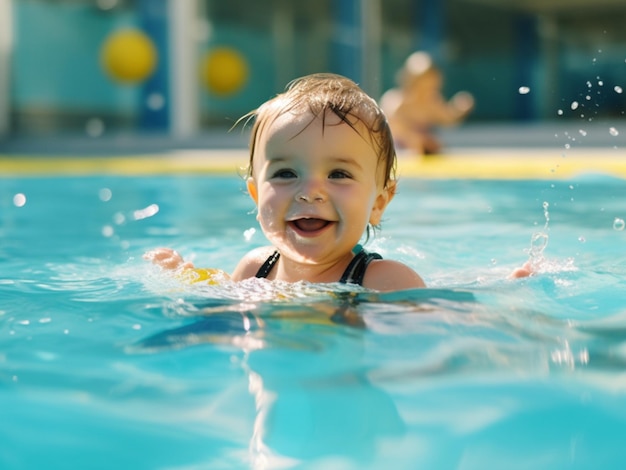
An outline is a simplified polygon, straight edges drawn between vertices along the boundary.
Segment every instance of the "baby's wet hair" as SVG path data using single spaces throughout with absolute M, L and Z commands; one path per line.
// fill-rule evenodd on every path
M 392 136 L 386 117 L 375 100 L 368 95 L 353 81 L 343 76 L 329 73 L 317 73 L 296 79 L 288 84 L 285 91 L 266 102 L 257 109 L 243 116 L 240 121 L 248 122 L 254 118 L 250 141 L 250 157 L 247 176 L 252 176 L 254 156 L 259 140 L 263 133 L 277 118 L 285 113 L 303 113 L 310 112 L 314 118 L 321 118 L 326 126 L 326 113 L 331 112 L 357 132 L 356 124 L 360 122 L 367 130 L 369 139 L 378 157 L 378 162 L 384 171 L 384 187 L 395 181 L 396 161 L 396 154 Z

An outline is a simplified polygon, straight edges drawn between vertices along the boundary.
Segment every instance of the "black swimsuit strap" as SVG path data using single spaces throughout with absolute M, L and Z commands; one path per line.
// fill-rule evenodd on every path
M 267 278 L 267 277 L 280 257 L 280 253 L 276 250 L 264 263 L 259 269 L 254 277 L 261 278 Z
M 367 267 L 368 267 L 369 263 L 375 259 L 382 259 L 382 256 L 377 253 L 369 253 L 364 250 L 362 250 L 355 255 L 343 274 L 339 282 L 346 284 L 353 284 L 362 285 Z
M 362 249 L 360 252 L 356 254 L 344 272 L 339 282 L 345 284 L 353 284 L 362 285 L 365 273 L 369 263 L 375 259 L 382 259 L 382 256 L 377 253 L 369 253 Z M 256 278 L 266 278 L 274 267 L 280 256 L 279 252 L 275 251 L 263 264 L 256 273 Z

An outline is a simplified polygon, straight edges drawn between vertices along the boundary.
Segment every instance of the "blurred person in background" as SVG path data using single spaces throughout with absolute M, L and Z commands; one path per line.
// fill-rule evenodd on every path
M 470 93 L 463 91 L 456 93 L 450 100 L 446 100 L 442 94 L 443 82 L 443 75 L 428 53 L 416 51 L 407 58 L 397 77 L 399 87 L 388 90 L 381 98 L 380 105 L 387 116 L 397 149 L 415 152 L 419 155 L 428 155 L 440 153 L 442 144 L 435 135 L 436 127 L 453 125 L 459 123 L 470 113 L 474 106 L 474 98 Z

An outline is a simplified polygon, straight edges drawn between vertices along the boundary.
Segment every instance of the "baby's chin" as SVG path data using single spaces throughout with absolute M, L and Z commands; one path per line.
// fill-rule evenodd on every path
M 284 237 L 276 238 L 267 236 L 272 245 L 280 251 L 281 258 L 285 258 L 297 263 L 305 265 L 315 265 L 320 263 L 322 258 L 327 256 L 327 250 L 325 246 L 310 239 L 298 237 L 294 234 L 294 239 L 285 239 Z

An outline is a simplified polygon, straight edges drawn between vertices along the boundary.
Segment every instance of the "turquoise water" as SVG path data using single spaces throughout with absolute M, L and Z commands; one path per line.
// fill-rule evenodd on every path
M 0 179 L 0 468 L 175 469 L 288 468 L 332 469 L 497 468 L 621 468 L 626 454 L 623 438 L 626 427 L 626 278 L 625 181 L 592 175 L 572 181 L 427 181 L 405 178 L 383 221 L 383 230 L 369 247 L 413 266 L 425 279 L 430 289 L 380 295 L 336 286 L 282 285 L 256 279 L 236 285 L 207 286 L 187 285 L 141 260 L 144 251 L 159 246 L 172 246 L 201 266 L 231 269 L 246 251 L 265 242 L 256 225 L 254 210 L 240 179 L 212 177 L 112 177 Z M 510 282 L 505 276 L 531 256 L 538 275 Z

